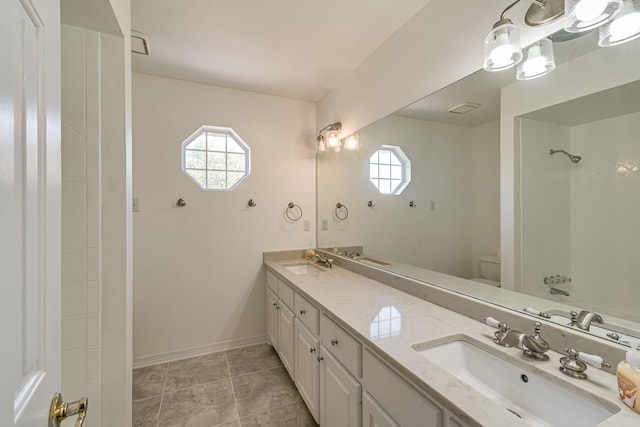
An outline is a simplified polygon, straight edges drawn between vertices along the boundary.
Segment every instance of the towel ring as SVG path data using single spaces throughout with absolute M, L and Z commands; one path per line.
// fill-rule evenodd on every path
M 349 215 L 349 213 L 348 209 L 345 205 L 341 203 L 337 203 L 336 205 L 335 212 L 334 210 L 335 215 L 338 220 L 343 221 L 347 219 Z M 340 212 L 344 212 L 342 216 L 341 217 Z
M 290 220 L 294 222 L 295 222 L 301 219 L 303 215 L 303 212 L 300 206 L 297 205 L 292 202 L 289 202 L 286 209 L 285 210 L 285 216 Z M 293 217 L 289 214 L 291 210 L 295 210 L 299 211 L 299 215 Z

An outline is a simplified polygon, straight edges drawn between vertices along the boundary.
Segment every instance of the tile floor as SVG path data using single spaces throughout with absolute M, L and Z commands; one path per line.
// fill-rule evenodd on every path
M 133 427 L 172 427 L 176 426 L 195 427 L 247 427 L 251 426 L 274 427 L 316 427 L 315 423 L 276 353 L 270 345 L 263 344 L 136 369 L 133 372 Z

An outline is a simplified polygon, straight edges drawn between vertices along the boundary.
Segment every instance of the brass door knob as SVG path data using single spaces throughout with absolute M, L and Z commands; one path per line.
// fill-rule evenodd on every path
M 62 421 L 71 416 L 77 415 L 75 427 L 82 427 L 86 416 L 88 404 L 88 398 L 84 397 L 77 401 L 73 402 L 64 402 L 61 393 L 55 393 L 51 403 L 49 417 L 48 427 L 60 427 Z

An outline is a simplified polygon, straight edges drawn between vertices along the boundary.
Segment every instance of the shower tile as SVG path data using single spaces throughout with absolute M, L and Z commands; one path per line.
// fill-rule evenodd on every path
M 154 396 L 162 395 L 167 372 L 167 363 L 148 367 L 135 369 L 133 372 L 133 388 L 132 392 L 134 401 Z
M 140 400 L 133 401 L 132 408 L 133 417 L 132 418 L 132 423 L 133 427 L 155 427 L 157 426 L 162 396 L 156 396 Z
M 231 350 L 226 353 L 231 376 L 233 377 L 266 369 L 270 369 L 283 366 L 281 361 L 272 346 L 268 344 L 262 344 Z
M 303 401 L 299 401 L 289 405 L 283 406 L 261 413 L 243 418 L 240 421 L 242 427 L 316 427 L 317 425 Z
M 293 403 L 299 401 L 301 398 L 287 372 L 284 368 L 274 368 L 232 378 L 238 410 L 241 417 L 260 413 L 281 406 Z
M 211 427 L 238 419 L 238 414 L 234 399 L 231 382 L 228 378 L 218 381 L 212 382 L 169 393 L 164 394 L 158 427 L 175 427 L 179 426 L 198 427 Z
M 177 361 L 169 363 L 165 392 L 171 392 L 201 384 L 205 384 L 225 378 L 229 378 L 229 371 L 226 358 L 224 353 L 215 353 Z

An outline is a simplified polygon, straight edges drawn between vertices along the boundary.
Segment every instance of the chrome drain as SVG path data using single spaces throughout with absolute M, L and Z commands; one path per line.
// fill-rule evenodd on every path
M 513 414 L 517 416 L 518 418 L 522 419 L 522 416 L 518 413 L 515 411 L 508 408 L 506 408 L 507 410 L 508 411 Z

